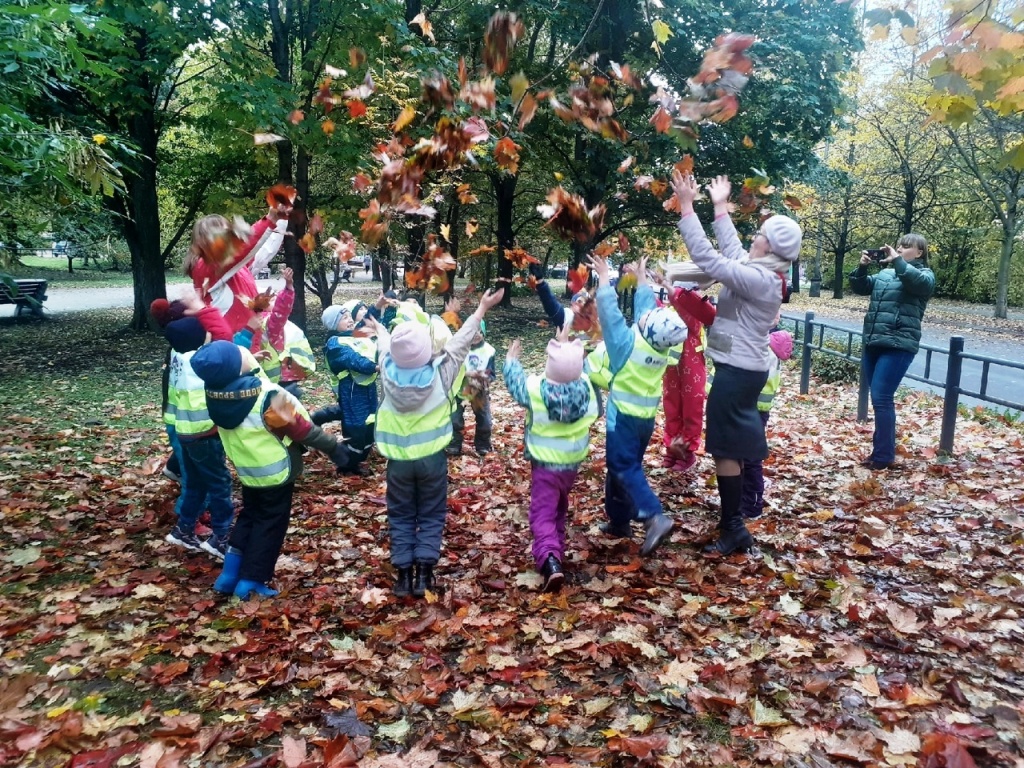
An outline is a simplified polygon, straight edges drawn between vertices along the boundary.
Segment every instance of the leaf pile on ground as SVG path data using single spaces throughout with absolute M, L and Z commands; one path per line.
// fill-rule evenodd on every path
M 698 547 L 712 537 L 719 507 L 708 456 L 689 478 L 659 468 L 658 430 L 646 463 L 652 482 L 677 525 L 670 542 L 648 560 L 638 558 L 638 544 L 601 538 L 604 429 L 594 429 L 593 450 L 573 490 L 567 584 L 560 594 L 540 594 L 529 551 L 529 468 L 521 450 L 523 415 L 498 382 L 493 393 L 494 452 L 483 459 L 468 454 L 450 461 L 449 519 L 439 574 L 444 590 L 419 601 L 391 597 L 382 459 L 374 457 L 369 478 L 338 478 L 325 458 L 310 453 L 275 582 L 280 597 L 246 604 L 211 592 L 219 567 L 204 554 L 191 555 L 166 544 L 177 486 L 160 474 L 166 450 L 155 401 L 163 344 L 151 337 L 102 333 L 111 315 L 90 315 L 88 332 L 64 325 L 0 339 L 5 386 L 0 394 L 0 561 L 0 764 L 42 766 L 233 766 L 693 766 L 920 766 L 924 768 L 1019 765 L 1024 753 L 1024 669 L 1023 648 L 1024 436 L 1013 425 L 959 423 L 955 458 L 936 457 L 941 402 L 916 393 L 900 399 L 900 470 L 879 474 L 858 467 L 870 439 L 870 425 L 857 424 L 855 390 L 815 384 L 811 396 L 796 395 L 797 370 L 789 368 L 770 423 L 769 510 L 751 526 L 762 550 L 757 557 L 707 558 Z M 489 338 L 502 356 L 511 331 L 527 338 L 526 368 L 538 370 L 549 331 L 525 324 L 532 310 L 496 311 Z M 60 342 L 75 363 L 63 372 L 52 369 Z M 327 402 L 330 392 L 323 383 L 307 397 L 315 406 Z

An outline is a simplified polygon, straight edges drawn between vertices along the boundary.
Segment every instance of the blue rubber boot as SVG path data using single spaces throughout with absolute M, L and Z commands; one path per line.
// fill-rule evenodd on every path
M 239 580 L 234 591 L 234 596 L 246 601 L 255 595 L 262 597 L 272 597 L 278 595 L 278 591 L 273 589 L 262 583 L 248 580 Z
M 240 568 L 242 561 L 242 552 L 234 547 L 229 547 L 224 558 L 222 570 L 215 582 L 213 588 L 216 592 L 229 595 L 233 593 L 238 583 Z

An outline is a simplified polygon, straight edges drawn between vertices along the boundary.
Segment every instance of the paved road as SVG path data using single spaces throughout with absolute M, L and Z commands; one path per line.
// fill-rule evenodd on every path
M 1024 363 L 1024 345 L 1017 341 L 966 328 L 958 332 L 965 340 L 964 353 Z M 1024 405 L 1024 371 L 991 364 L 985 389 L 988 395 L 1009 402 Z M 948 355 L 935 351 L 931 351 L 929 368 L 929 351 L 921 349 L 908 372 L 933 381 L 945 382 Z M 982 392 L 983 362 L 968 359 L 963 361 L 961 388 L 978 393 Z M 922 344 L 948 352 L 951 334 L 947 329 L 929 327 L 926 318 L 922 334 Z M 815 322 L 826 323 L 830 326 L 859 332 L 862 328 L 861 322 L 838 317 L 829 317 L 827 313 L 815 311 Z M 903 381 L 905 386 L 941 394 L 944 387 L 927 384 L 908 378 Z M 987 403 L 977 398 L 961 395 L 960 402 L 968 406 L 983 405 L 1001 410 L 1004 406 Z M 802 313 L 784 313 L 790 317 L 803 317 Z M 847 336 L 841 333 L 836 336 L 845 342 Z M 979 316 L 991 316 L 981 312 L 979 307 Z M 1011 410 L 1024 411 L 1023 406 Z
M 49 288 L 45 306 L 47 314 L 54 315 L 83 310 L 131 306 L 134 300 L 132 287 L 127 286 L 112 288 Z M 959 333 L 965 337 L 965 352 L 1008 360 L 1024 361 L 1024 345 L 983 331 L 964 329 Z M 1024 371 L 992 365 L 988 378 L 986 392 L 1005 401 L 1024 404 Z M 982 363 L 965 359 L 961 386 L 973 392 L 981 392 Z M 929 327 L 926 321 L 922 339 L 924 344 L 948 351 L 950 333 L 946 329 Z M 947 355 L 933 352 L 927 378 L 933 381 L 945 382 Z M 839 328 L 861 331 L 861 322 L 839 317 L 830 317 L 824 312 L 816 312 L 816 320 Z M 353 283 L 342 283 L 338 291 L 363 290 L 371 278 L 365 272 L 357 272 Z M 925 377 L 929 354 L 922 348 L 911 368 L 911 373 Z M 941 393 L 942 387 L 921 383 L 908 378 L 903 381 L 906 386 Z M 168 296 L 175 299 L 185 287 L 185 283 L 168 285 Z M 269 286 L 279 287 L 279 279 L 257 281 L 261 290 Z M 971 406 L 984 403 L 976 398 L 961 396 L 961 402 Z M 0 317 L 14 315 L 14 306 L 1 306 Z M 981 317 L 988 316 L 991 311 L 988 307 L 977 307 L 977 314 Z M 786 312 L 789 317 L 803 317 L 803 312 Z M 970 314 L 970 307 L 961 311 Z

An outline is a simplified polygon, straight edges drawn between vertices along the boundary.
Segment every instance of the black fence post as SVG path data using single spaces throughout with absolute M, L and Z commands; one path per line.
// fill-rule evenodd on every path
M 809 393 L 809 382 L 811 370 L 811 352 L 813 337 L 813 320 L 815 315 L 813 311 L 807 311 L 805 315 L 803 329 L 800 389 L 800 394 L 805 395 Z
M 942 453 L 949 455 L 953 452 L 956 421 L 959 399 L 963 360 L 962 355 L 964 348 L 964 336 L 950 336 L 942 421 L 939 448 Z

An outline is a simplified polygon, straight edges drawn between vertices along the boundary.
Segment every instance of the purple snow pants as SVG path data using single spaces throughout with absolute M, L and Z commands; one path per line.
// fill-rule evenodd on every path
M 529 521 L 533 539 L 532 552 L 538 572 L 550 554 L 554 554 L 560 562 L 564 560 L 567 518 L 569 505 L 569 495 L 577 475 L 578 469 L 556 470 L 549 469 L 534 462 L 532 466 L 532 479 Z

